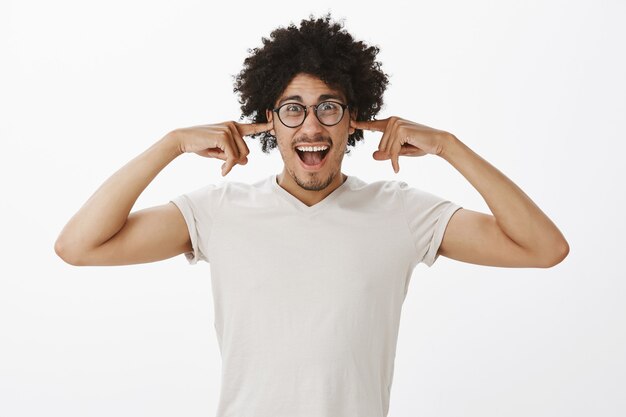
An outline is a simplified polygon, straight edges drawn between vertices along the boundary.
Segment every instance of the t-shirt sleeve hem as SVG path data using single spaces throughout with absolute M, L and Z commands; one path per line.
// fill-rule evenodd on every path
M 186 222 L 192 246 L 192 251 L 184 253 L 186 259 L 190 265 L 195 265 L 199 260 L 203 260 L 204 258 L 198 248 L 195 220 L 194 216 L 188 201 L 186 201 L 186 196 L 182 195 L 170 200 L 170 201 L 176 205 L 181 212 Z
M 430 242 L 428 251 L 424 256 L 421 262 L 425 264 L 429 267 L 431 267 L 439 257 L 438 250 L 441 244 L 447 226 L 453 214 L 458 210 L 462 208 L 460 205 L 450 202 L 447 207 L 440 215 L 438 219 Z

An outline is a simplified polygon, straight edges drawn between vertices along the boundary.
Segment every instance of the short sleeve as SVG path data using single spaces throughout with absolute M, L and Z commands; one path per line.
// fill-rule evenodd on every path
M 213 216 L 211 192 L 215 189 L 215 185 L 209 185 L 191 192 L 179 195 L 170 201 L 176 205 L 181 212 L 186 222 L 192 246 L 192 251 L 184 254 L 190 265 L 194 265 L 200 260 L 209 262 L 209 257 L 207 251 L 208 243 L 213 221 Z
M 431 193 L 411 187 L 406 182 L 400 182 L 400 189 L 409 230 L 416 247 L 418 263 L 421 262 L 431 267 L 439 256 L 437 252 L 441 244 L 446 227 L 450 219 L 455 212 L 463 207 L 462 206 Z

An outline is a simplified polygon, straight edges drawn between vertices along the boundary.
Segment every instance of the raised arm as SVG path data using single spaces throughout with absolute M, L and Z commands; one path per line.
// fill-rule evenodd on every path
M 394 172 L 399 172 L 399 156 L 419 157 L 430 154 L 442 157 L 461 173 L 481 195 L 491 210 L 492 214 L 478 212 L 461 208 L 455 212 L 447 225 L 438 253 L 449 258 L 475 264 L 504 267 L 551 267 L 562 261 L 569 254 L 569 245 L 558 228 L 524 192 L 501 172 L 478 155 L 452 134 L 394 116 L 383 120 L 352 122 L 352 127 L 384 132 L 377 151 L 373 154 L 374 159 L 382 161 L 391 159 Z
M 138 197 L 161 170 L 177 157 L 186 152 L 192 152 L 205 157 L 225 160 L 222 166 L 222 175 L 226 175 L 236 164 L 246 165 L 249 151 L 241 136 L 262 132 L 266 124 L 241 124 L 233 122 L 225 122 L 219 124 L 198 126 L 174 130 L 166 135 L 141 154 L 133 159 L 107 179 L 68 222 L 56 240 L 54 250 L 66 262 L 73 265 L 124 265 L 151 262 L 166 259 L 191 250 L 191 245 L 187 227 L 182 214 L 174 204 L 170 203 L 137 211 L 129 214 Z

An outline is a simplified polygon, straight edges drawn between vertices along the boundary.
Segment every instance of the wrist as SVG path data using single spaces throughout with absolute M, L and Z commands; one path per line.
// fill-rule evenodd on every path
M 175 158 L 181 155 L 186 152 L 182 148 L 182 144 L 180 132 L 176 130 L 173 130 L 166 134 L 160 141 L 161 145 Z
M 446 132 L 442 140 L 442 151 L 437 155 L 448 161 L 454 154 L 456 149 L 458 149 L 461 144 L 461 142 L 457 137 L 450 133 Z

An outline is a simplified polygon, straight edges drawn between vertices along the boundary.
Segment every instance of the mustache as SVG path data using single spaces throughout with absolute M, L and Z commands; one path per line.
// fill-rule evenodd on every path
M 317 143 L 326 143 L 330 146 L 332 146 L 332 141 L 330 137 L 321 135 L 317 135 L 312 138 L 309 138 L 309 136 L 305 135 L 297 137 L 293 140 L 292 146 L 295 146 L 296 144 Z

